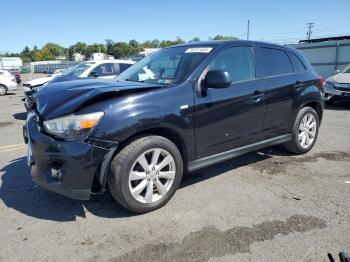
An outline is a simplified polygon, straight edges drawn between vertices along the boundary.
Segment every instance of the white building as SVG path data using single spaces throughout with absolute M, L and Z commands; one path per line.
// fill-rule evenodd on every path
M 98 61 L 99 60 L 111 60 L 115 58 L 113 56 L 102 53 L 94 53 L 90 56 L 90 60 Z
M 85 56 L 79 53 L 74 53 L 73 56 L 74 61 L 80 62 L 78 61 L 84 61 L 85 60 Z
M 23 65 L 22 61 L 20 57 L 0 57 L 0 69 L 9 70 L 20 70 L 21 66 Z

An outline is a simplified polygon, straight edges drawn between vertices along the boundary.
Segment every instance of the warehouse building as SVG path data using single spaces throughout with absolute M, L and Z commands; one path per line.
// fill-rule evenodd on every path
M 326 78 L 334 74 L 336 70 L 340 70 L 350 63 L 350 36 L 340 36 L 342 37 L 321 38 L 317 39 L 303 40 L 299 41 L 299 44 L 293 44 L 288 46 L 296 48 L 302 51 L 306 56 L 319 74 L 325 78 Z

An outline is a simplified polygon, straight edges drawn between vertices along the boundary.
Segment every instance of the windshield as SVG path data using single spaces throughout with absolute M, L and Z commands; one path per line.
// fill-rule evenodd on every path
M 349 65 L 345 67 L 342 73 L 350 73 L 350 63 Z
M 124 81 L 129 81 L 162 84 L 174 84 L 183 81 L 208 54 L 213 49 L 210 47 L 190 47 L 176 47 L 163 49 L 144 58 L 119 75 L 115 80 Z
M 90 67 L 94 64 L 91 63 L 83 63 L 76 65 L 64 72 L 63 73 L 62 75 L 69 76 L 79 76 Z

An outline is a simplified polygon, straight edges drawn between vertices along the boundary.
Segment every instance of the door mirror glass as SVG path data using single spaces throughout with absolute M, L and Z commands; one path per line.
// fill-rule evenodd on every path
M 230 86 L 232 81 L 231 82 L 229 74 L 227 71 L 219 70 L 212 70 L 207 72 L 204 82 L 207 87 L 212 88 L 226 88 Z

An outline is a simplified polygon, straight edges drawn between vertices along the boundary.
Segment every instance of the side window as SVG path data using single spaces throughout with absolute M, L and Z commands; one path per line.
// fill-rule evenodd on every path
M 303 72 L 307 71 L 307 68 L 306 67 L 298 56 L 291 52 L 289 52 L 291 59 L 292 59 L 294 64 L 296 68 L 295 67 L 295 71 L 301 73 L 299 72 Z
M 124 71 L 129 68 L 132 64 L 129 64 L 121 63 L 119 64 L 120 72 L 120 73 Z
M 256 78 L 255 77 L 255 68 L 253 55 L 251 47 L 233 47 L 223 51 L 216 56 L 210 63 L 207 70 L 224 70 L 228 72 L 230 76 L 232 82 L 244 81 Z
M 261 49 L 262 55 L 261 63 L 262 63 L 264 75 L 265 77 L 284 74 L 293 73 L 293 67 L 289 58 L 287 54 L 284 50 L 269 48 L 262 47 Z
M 96 73 L 99 76 L 108 76 L 117 74 L 115 72 L 114 64 L 112 63 L 104 63 L 106 64 L 101 64 L 97 66 L 92 71 Z

